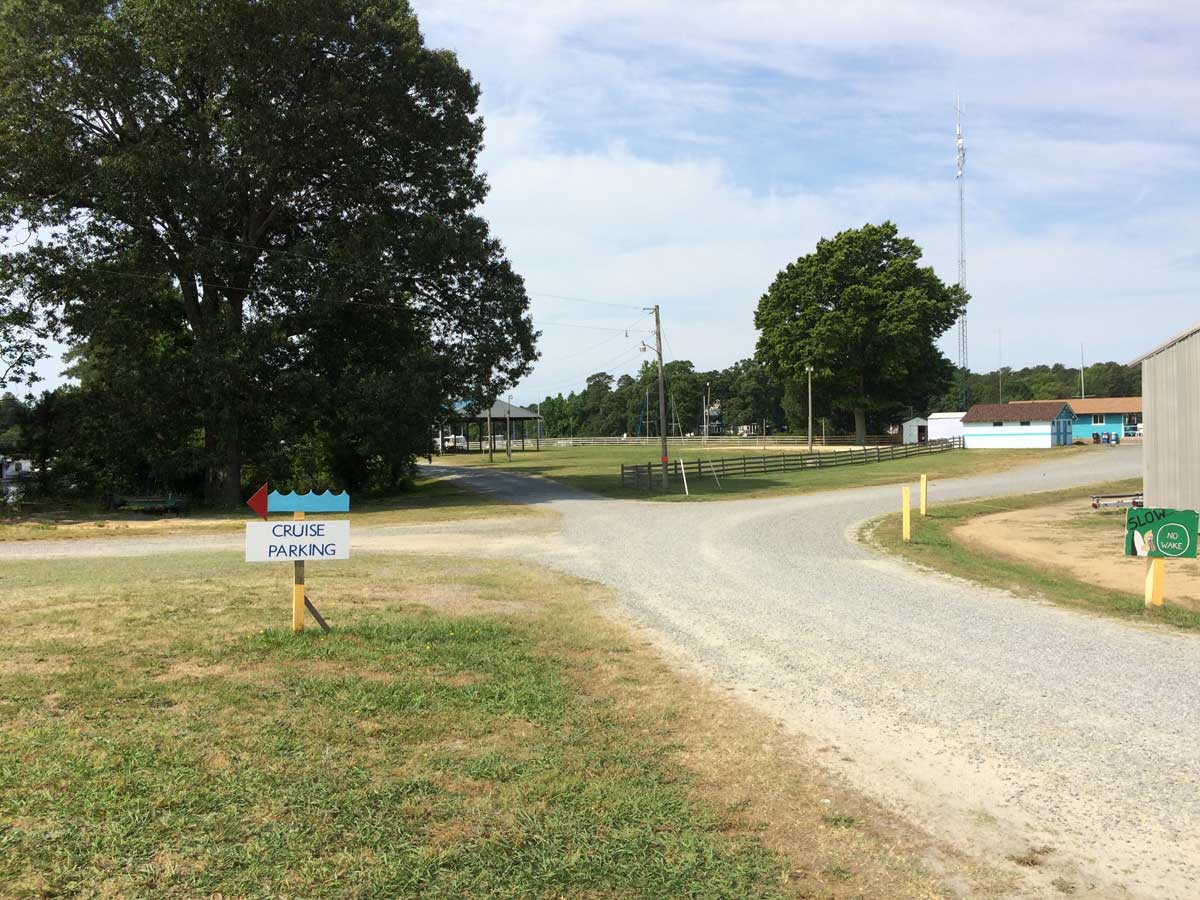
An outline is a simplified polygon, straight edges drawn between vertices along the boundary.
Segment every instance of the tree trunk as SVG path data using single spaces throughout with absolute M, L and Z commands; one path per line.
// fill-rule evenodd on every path
M 861 446 L 865 446 L 866 442 L 866 418 L 865 409 L 859 408 L 855 408 L 853 412 L 855 424 L 856 443 Z
M 239 436 L 235 430 L 226 431 L 218 426 L 207 426 L 205 432 L 205 445 L 208 459 L 205 474 L 205 502 L 207 506 L 224 507 L 238 507 L 241 501 L 240 472 L 241 465 Z

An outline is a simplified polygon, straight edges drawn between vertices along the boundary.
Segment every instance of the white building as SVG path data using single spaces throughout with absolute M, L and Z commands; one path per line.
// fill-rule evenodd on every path
M 939 412 L 931 414 L 928 418 L 928 440 L 933 441 L 958 439 L 963 436 L 963 427 L 962 420 L 966 412 Z
M 5 457 L 0 459 L 0 480 L 16 480 L 31 477 L 33 473 L 33 462 L 28 459 L 14 459 Z
M 1071 444 L 1074 413 L 1070 405 L 1062 401 L 1043 401 L 1015 404 L 983 404 L 972 407 L 961 419 L 966 449 L 1021 448 L 1048 448 Z
M 913 444 L 926 443 L 928 439 L 928 420 L 922 417 L 914 417 L 904 422 L 902 426 L 903 440 L 903 444 Z

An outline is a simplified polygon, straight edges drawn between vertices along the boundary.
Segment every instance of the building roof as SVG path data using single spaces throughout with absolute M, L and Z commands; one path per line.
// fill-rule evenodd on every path
M 1139 364 L 1145 360 L 1162 352 L 1181 342 L 1190 338 L 1200 332 L 1200 324 L 1198 324 L 1178 334 L 1152 350 L 1133 360 L 1129 364 L 1130 366 Z
M 911 422 L 926 423 L 928 421 L 926 417 L 916 416 L 909 419 L 905 420 L 903 424 L 907 425 Z
M 1053 401 L 1030 401 L 1008 404 L 979 404 L 972 407 L 961 420 L 965 424 L 1000 421 L 1051 421 L 1057 418 L 1065 406 L 1070 411 L 1073 405 L 1065 401 L 1057 400 Z
M 928 418 L 931 420 L 938 419 L 950 419 L 955 420 L 962 419 L 967 413 L 960 411 L 958 412 L 938 412 L 930 414 Z
M 525 419 L 534 420 L 540 418 L 537 413 L 498 399 L 491 407 L 491 418 L 495 420 L 508 417 L 515 420 Z M 466 419 L 476 420 L 488 418 L 488 410 L 484 407 L 473 414 L 468 414 L 468 402 L 460 401 L 454 404 L 454 409 Z
M 1051 402 L 1070 405 L 1075 413 L 1080 415 L 1130 413 L 1142 413 L 1142 397 L 1131 397 L 1068 399 L 1062 399 L 1051 401 L 1009 401 L 1014 405 L 1023 405 L 1036 402 Z

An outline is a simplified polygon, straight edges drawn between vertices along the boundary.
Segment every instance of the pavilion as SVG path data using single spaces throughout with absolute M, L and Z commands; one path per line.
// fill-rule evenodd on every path
M 525 450 L 528 424 L 534 422 L 534 450 L 540 450 L 540 415 L 535 412 L 497 399 L 490 407 L 474 411 L 466 401 L 458 401 L 450 418 L 439 427 L 438 451 L 455 450 L 467 452 L 495 452 L 498 446 L 502 451 L 511 443 L 513 449 Z M 472 441 L 472 425 L 476 436 Z

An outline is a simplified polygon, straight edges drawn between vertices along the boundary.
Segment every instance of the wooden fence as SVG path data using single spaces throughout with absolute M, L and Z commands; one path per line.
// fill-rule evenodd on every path
M 691 480 L 715 475 L 719 478 L 752 475 L 763 475 L 802 470 L 875 463 L 943 452 L 963 448 L 963 438 L 954 439 L 907 445 L 895 445 L 820 453 L 788 453 L 776 455 L 734 456 L 727 455 L 687 460 L 675 459 L 668 464 L 668 474 L 678 481 L 684 473 Z M 648 490 L 661 485 L 661 463 L 650 462 L 643 465 L 621 465 L 621 484 L 623 488 L 629 486 L 639 490 Z
M 706 439 L 703 435 L 669 436 L 667 440 L 669 446 L 683 446 L 699 448 L 724 449 L 780 446 L 784 447 L 807 446 L 808 439 L 805 435 L 785 434 L 771 435 L 711 435 Z M 657 436 L 647 437 L 546 437 L 541 438 L 543 445 L 559 447 L 594 446 L 660 446 L 661 438 Z M 859 444 L 855 435 L 813 435 L 813 446 L 886 446 L 901 443 L 902 435 L 866 435 L 865 444 Z

